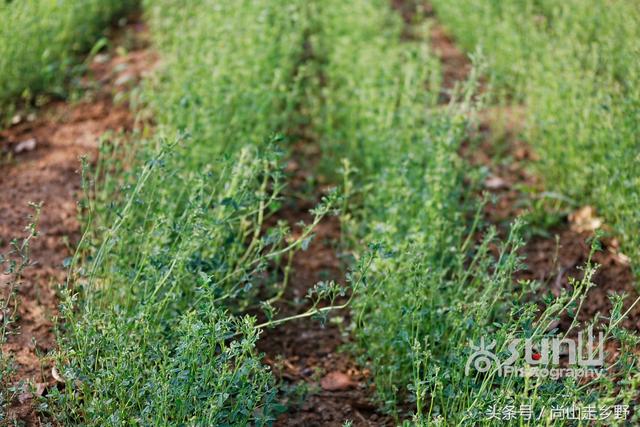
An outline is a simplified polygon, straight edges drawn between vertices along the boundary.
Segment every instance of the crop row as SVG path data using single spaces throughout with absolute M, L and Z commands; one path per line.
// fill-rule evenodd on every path
M 366 259 L 373 249 L 375 257 L 355 291 L 352 329 L 362 364 L 373 370 L 381 405 L 402 420 L 413 413 L 413 423 L 477 424 L 491 405 L 569 406 L 574 402 L 608 404 L 629 403 L 634 393 L 612 387 L 615 381 L 636 376 L 636 366 L 623 356 L 615 375 L 580 384 L 569 378 L 558 381 L 465 372 L 470 345 L 484 339 L 496 341 L 496 354 L 504 355 L 511 341 L 524 336 L 536 340 L 550 333 L 550 325 L 581 299 L 590 285 L 589 274 L 568 293 L 549 301 L 541 313 L 532 282 L 513 287 L 512 274 L 520 267 L 516 252 L 521 243 L 517 224 L 505 243 L 479 221 L 479 207 L 463 180 L 467 169 L 457 152 L 469 129 L 468 112 L 474 108 L 463 93 L 461 102 L 447 109 L 436 107 L 440 68 L 424 44 L 401 40 L 402 23 L 384 1 L 277 2 L 272 0 L 226 3 L 195 2 L 189 6 L 169 0 L 146 5 L 163 62 L 162 69 L 143 94 L 158 121 L 153 138 L 140 142 L 138 167 L 119 172 L 113 164 L 98 175 L 96 201 L 88 213 L 100 228 L 93 230 L 79 254 L 88 254 L 75 281 L 79 299 L 75 312 L 68 303 L 60 362 L 69 386 L 57 401 L 69 420 L 105 424 L 223 424 L 268 423 L 277 409 L 275 382 L 253 348 L 258 335 L 253 319 L 242 314 L 276 292 L 276 279 L 269 268 L 295 247 L 284 225 L 264 231 L 264 219 L 278 209 L 279 189 L 286 184 L 279 168 L 279 149 L 264 142 L 274 129 L 294 139 L 299 126 L 310 128 L 323 152 L 323 166 L 336 181 L 343 181 L 343 236 L 357 259 Z M 630 347 L 634 340 L 618 329 L 615 312 L 609 333 Z M 115 208 L 106 202 L 115 198 L 123 201 Z M 485 237 L 476 242 L 476 231 Z
M 274 209 L 282 182 L 278 150 L 265 146 L 270 134 L 288 124 L 294 106 L 296 64 L 300 56 L 305 19 L 301 2 L 282 3 L 272 0 L 226 2 L 165 0 L 145 3 L 146 11 L 162 60 L 161 69 L 141 94 L 153 112 L 156 125 L 151 138 L 137 141 L 137 156 L 132 165 L 122 165 L 118 142 L 110 144 L 94 177 L 94 200 L 86 214 L 91 227 L 79 250 L 78 261 L 83 267 L 74 280 L 75 295 L 64 301 L 65 330 L 60 336 L 62 374 L 69 385 L 56 400 L 63 423 L 99 425 L 239 425 L 267 423 L 274 404 L 275 391 L 273 379 L 254 351 L 257 334 L 251 318 L 234 314 L 253 303 L 258 289 L 267 292 L 273 280 L 265 275 L 265 268 L 291 249 L 284 246 L 285 229 L 277 228 L 263 236 L 262 222 Z
M 62 95 L 66 93 L 65 84 L 71 76 L 70 72 L 78 61 L 78 56 L 93 46 L 97 38 L 114 19 L 134 9 L 138 4 L 138 0 L 117 0 L 57 1 L 26 0 L 0 2 L 0 84 L 0 118 L 4 119 L 12 112 L 17 99 L 21 98 L 26 101 L 32 101 L 34 97 L 43 93 Z
M 636 266 L 640 258 L 640 216 L 636 213 L 640 202 L 640 170 L 638 166 L 640 142 L 638 136 L 640 117 L 640 8 L 637 3 L 621 1 L 520 1 L 435 1 L 434 5 L 439 16 L 466 50 L 473 51 L 479 46 L 490 65 L 490 73 L 495 90 L 524 103 L 528 118 L 527 138 L 539 154 L 538 171 L 542 175 L 549 190 L 561 193 L 564 199 L 571 199 L 571 209 L 588 204 L 596 206 L 623 242 L 624 250 Z
M 325 81 L 322 109 L 316 112 L 324 145 L 334 155 L 345 156 L 354 167 L 351 212 L 345 225 L 354 243 L 354 252 L 362 254 L 366 243 L 376 242 L 381 253 L 368 274 L 368 287 L 359 293 L 355 301 L 353 330 L 363 359 L 372 369 L 381 403 L 398 415 L 409 404 L 415 424 L 468 425 L 491 424 L 484 416 L 488 408 L 527 405 L 537 408 L 565 407 L 577 402 L 605 405 L 633 400 L 633 386 L 619 393 L 610 387 L 613 382 L 632 377 L 638 371 L 631 360 L 621 356 L 620 371 L 607 378 L 580 385 L 569 378 L 560 381 L 499 376 L 496 369 L 486 375 L 465 373 L 465 366 L 477 343 L 495 341 L 495 354 L 504 355 L 509 341 L 523 337 L 536 340 L 552 332 L 550 325 L 581 300 L 590 284 L 593 265 L 587 265 L 585 279 L 574 283 L 573 292 L 547 300 L 543 310 L 535 302 L 535 283 L 521 283 L 514 287 L 512 274 L 519 269 L 520 224 L 516 222 L 504 243 L 476 215 L 478 207 L 462 177 L 474 177 L 458 155 L 459 146 L 469 133 L 470 92 L 474 87 L 474 72 L 455 106 L 445 109 L 436 106 L 440 79 L 438 65 L 422 43 L 401 40 L 401 23 L 389 16 L 383 2 L 352 2 L 347 5 L 335 1 L 319 14 Z M 623 340 L 628 352 L 635 340 Z M 418 27 L 412 33 L 425 35 L 427 31 Z M 621 313 L 613 311 L 611 327 Z M 626 335 L 614 327 L 608 334 Z M 485 238 L 475 242 L 478 230 Z

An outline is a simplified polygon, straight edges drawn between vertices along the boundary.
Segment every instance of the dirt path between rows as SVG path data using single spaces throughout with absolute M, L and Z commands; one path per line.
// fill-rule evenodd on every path
M 357 364 L 351 354 L 342 348 L 352 340 L 345 328 L 350 322 L 349 308 L 338 311 L 331 311 L 325 323 L 309 318 L 287 322 L 274 328 L 263 330 L 257 347 L 264 355 L 264 362 L 271 367 L 280 385 L 280 401 L 286 409 L 276 420 L 275 425 L 284 427 L 303 426 L 341 427 L 349 420 L 353 426 L 393 426 L 392 418 L 384 413 L 373 403 L 375 391 L 370 372 Z M 331 280 L 344 284 L 348 263 L 340 259 L 341 224 L 337 216 L 327 216 L 314 229 L 314 237 L 306 250 L 297 252 L 292 259 L 290 282 L 281 300 L 275 305 L 281 318 L 303 313 L 310 308 L 310 301 L 304 297 L 318 282 Z M 300 221 L 309 224 L 314 220 L 310 210 L 316 207 L 331 186 L 317 172 L 323 154 L 316 137 L 306 125 L 290 130 L 291 152 L 285 171 L 288 175 L 288 185 L 283 195 L 283 206 L 272 220 L 273 225 L 280 220 L 286 222 L 295 235 L 301 233 Z M 306 52 L 300 62 L 314 60 L 313 45 L 305 41 Z M 298 109 L 301 114 L 306 109 L 301 105 Z M 310 188 L 310 182 L 317 182 Z
M 352 421 L 354 426 L 370 426 L 393 425 L 389 417 L 380 412 L 373 402 L 374 391 L 369 371 L 360 367 L 347 352 L 340 347 L 350 342 L 349 334 L 343 329 L 350 322 L 348 309 L 330 313 L 327 323 L 307 318 L 289 322 L 275 328 L 264 330 L 257 348 L 265 354 L 265 362 L 270 365 L 281 384 L 282 403 L 287 406 L 287 411 L 278 418 L 275 426 L 341 426 L 348 420 Z M 315 230 L 315 236 L 306 251 L 299 251 L 293 258 L 290 282 L 281 303 L 277 304 L 280 318 L 301 313 L 309 309 L 309 304 L 295 302 L 304 301 L 308 290 L 320 281 L 334 280 L 344 284 L 345 265 L 339 260 L 340 223 L 338 217 L 326 217 Z M 308 176 L 315 168 L 314 161 L 304 160 L 319 156 L 306 156 L 302 153 L 316 152 L 318 147 L 313 143 L 297 143 L 287 169 L 292 175 L 284 206 L 276 220 L 285 220 L 294 230 L 299 229 L 294 224 L 303 221 L 308 224 L 313 220 L 309 212 L 320 200 L 323 190 L 322 186 L 315 188 L 313 196 L 304 197 L 302 191 Z
M 12 358 L 14 367 L 11 378 L 2 380 L 3 385 L 11 384 L 17 388 L 11 395 L 6 419 L 24 422 L 28 425 L 41 425 L 36 409 L 38 395 L 46 395 L 48 388 L 55 384 L 50 364 L 43 356 L 55 349 L 54 318 L 57 314 L 56 286 L 65 280 L 64 260 L 70 256 L 79 237 L 79 227 L 77 205 L 81 190 L 81 156 L 86 156 L 90 162 L 96 159 L 100 137 L 106 132 L 125 133 L 133 130 L 135 121 L 126 101 L 115 103 L 114 98 L 127 92 L 150 69 L 155 57 L 147 48 L 145 27 L 136 19 L 131 19 L 126 27 L 113 29 L 112 47 L 107 54 L 99 54 L 92 61 L 82 84 L 92 88 L 83 95 L 84 99 L 76 103 L 56 101 L 25 118 L 14 117 L 15 125 L 0 132 L 0 152 L 4 160 L 0 165 L 0 253 L 7 253 L 12 238 L 22 238 L 33 210 L 28 203 L 41 203 L 42 207 L 38 227 L 39 235 L 31 244 L 31 266 L 26 269 L 17 290 L 18 302 L 15 322 L 11 324 L 6 344 L 2 346 L 2 353 Z M 0 290 L 5 298 L 9 285 L 8 276 L 0 275 Z

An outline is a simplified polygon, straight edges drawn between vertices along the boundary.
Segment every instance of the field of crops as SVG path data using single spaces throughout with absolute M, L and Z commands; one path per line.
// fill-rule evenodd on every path
M 0 289 L 0 425 L 125 426 L 316 426 L 637 425 L 640 421 L 636 405 L 640 398 L 640 301 L 636 277 L 640 262 L 640 4 L 626 1 L 468 0 L 195 0 L 67 1 L 25 0 L 0 3 Z

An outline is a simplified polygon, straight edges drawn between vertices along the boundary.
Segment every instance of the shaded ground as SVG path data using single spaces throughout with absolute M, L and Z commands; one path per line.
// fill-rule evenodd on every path
M 373 402 L 375 390 L 368 370 L 360 368 L 348 352 L 340 347 L 351 342 L 351 337 L 344 327 L 349 324 L 349 309 L 330 312 L 326 323 L 310 318 L 287 322 L 272 329 L 263 330 L 257 348 L 264 353 L 264 362 L 271 366 L 276 377 L 280 382 L 281 401 L 286 409 L 277 419 L 275 426 L 341 426 L 349 420 L 356 426 L 376 426 L 393 425 L 391 418 L 381 413 Z M 290 282 L 281 300 L 275 304 L 280 318 L 305 312 L 311 305 L 304 295 L 319 281 L 333 280 L 344 285 L 344 277 L 348 263 L 341 259 L 339 243 L 341 234 L 340 220 L 336 217 L 325 217 L 313 232 L 315 236 L 306 250 L 297 252 L 292 261 Z M 306 123 L 291 130 L 293 143 L 290 157 L 285 171 L 288 175 L 288 185 L 283 195 L 283 206 L 272 221 L 285 221 L 295 234 L 300 232 L 299 222 L 312 223 L 312 217 L 309 211 L 317 205 L 330 186 L 318 171 L 322 152 L 315 135 Z M 307 35 L 304 45 L 305 51 L 300 60 L 299 66 L 315 58 L 313 43 Z M 297 109 L 303 117 L 306 109 L 303 102 Z M 318 80 L 323 83 L 326 77 L 320 74 Z
M 71 255 L 74 242 L 78 240 L 79 228 L 76 205 L 80 191 L 80 156 L 86 156 L 90 161 L 96 157 L 99 139 L 106 131 L 127 132 L 134 127 L 134 119 L 126 102 L 114 103 L 114 95 L 127 91 L 153 63 L 153 55 L 145 49 L 144 27 L 136 22 L 119 31 L 114 43 L 120 46 L 124 36 L 136 38 L 137 42 L 131 45 L 132 51 L 98 55 L 89 66 L 90 70 L 82 84 L 93 89 L 85 95 L 85 99 L 76 103 L 56 101 L 26 118 L 15 117 L 16 125 L 0 132 L 0 151 L 3 160 L 0 164 L 0 253 L 6 253 L 11 238 L 22 237 L 32 211 L 28 202 L 42 203 L 41 217 L 38 225 L 39 236 L 33 241 L 31 257 L 34 264 L 25 271 L 23 281 L 18 290 L 17 321 L 12 324 L 7 343 L 2 347 L 2 352 L 13 357 L 15 370 L 10 382 L 16 384 L 28 382 L 36 385 L 36 394 L 43 394 L 55 381 L 51 374 L 51 366 L 39 357 L 56 348 L 52 320 L 57 313 L 56 285 L 65 280 L 64 260 Z M 29 425 L 40 425 L 34 410 L 34 399 L 26 386 L 20 384 L 9 409 L 9 418 L 25 421 Z M 7 290 L 7 276 L 0 275 L 0 289 L 5 295 Z
M 265 362 L 270 365 L 282 385 L 282 402 L 288 409 L 278 419 L 275 426 L 341 426 L 350 419 L 355 426 L 369 426 L 392 425 L 390 418 L 378 412 L 372 401 L 374 392 L 369 372 L 358 367 L 348 353 L 341 350 L 341 346 L 349 342 L 349 334 L 341 329 L 349 322 L 347 310 L 332 312 L 325 324 L 309 318 L 286 323 L 275 328 L 264 330 L 257 348 L 265 354 Z M 340 234 L 340 223 L 338 217 L 327 217 L 316 228 L 314 238 L 306 251 L 299 251 L 293 258 L 290 283 L 281 301 L 277 306 L 280 318 L 306 311 L 309 305 L 303 302 L 307 291 L 319 281 L 334 280 L 344 284 L 343 264 L 338 257 Z M 285 195 L 285 204 L 274 220 L 284 220 L 295 230 L 300 230 L 294 225 L 302 220 L 309 223 L 313 220 L 309 212 L 321 198 L 323 187 L 317 186 L 309 193 L 305 188 L 307 179 L 315 168 L 320 148 L 313 142 L 305 141 L 296 144 L 286 170 L 291 174 L 289 187 Z

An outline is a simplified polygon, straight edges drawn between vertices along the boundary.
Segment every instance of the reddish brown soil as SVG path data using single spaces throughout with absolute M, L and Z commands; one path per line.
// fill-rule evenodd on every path
M 17 317 L 2 352 L 14 358 L 15 372 L 8 382 L 14 384 L 30 383 L 37 384 L 38 393 L 46 393 L 46 388 L 54 383 L 49 362 L 41 357 L 55 348 L 53 320 L 57 312 L 56 286 L 65 280 L 64 259 L 71 255 L 73 245 L 78 238 L 77 202 L 80 190 L 80 156 L 87 156 L 89 160 L 96 159 L 99 137 L 108 131 L 127 132 L 134 127 L 134 118 L 125 102 L 114 104 L 114 93 L 126 92 L 128 86 L 136 82 L 153 62 L 153 54 L 142 48 L 144 29 L 140 24 L 132 24 L 122 31 L 130 31 L 141 41 L 134 51 L 124 54 L 101 55 L 90 65 L 90 74 L 84 79 L 87 86 L 98 83 L 98 89 L 87 92 L 84 100 L 74 103 L 59 101 L 53 102 L 33 116 L 10 128 L 0 131 L 0 147 L 4 160 L 0 165 L 0 187 L 3 191 L 0 200 L 0 253 L 6 253 L 11 238 L 22 237 L 32 211 L 28 202 L 42 203 L 41 217 L 38 225 L 39 235 L 33 242 L 31 257 L 35 264 L 24 272 L 24 279 L 18 290 Z M 41 425 L 34 408 L 34 399 L 25 386 L 20 386 L 9 409 L 8 419 L 24 421 L 29 425 Z M 37 143 L 32 150 L 15 153 L 19 143 L 32 139 Z M 0 274 L 0 289 L 6 294 L 8 277 Z
M 299 389 L 299 393 L 291 392 L 282 397 L 289 410 L 278 418 L 276 425 L 285 426 L 340 426 L 349 419 L 357 426 L 377 426 L 394 424 L 391 418 L 378 412 L 372 401 L 375 390 L 369 372 L 358 367 L 347 353 L 339 351 L 341 346 L 349 342 L 349 336 L 333 323 L 328 321 L 325 326 L 314 320 L 305 319 L 285 324 L 273 330 L 266 330 L 257 347 L 266 354 L 265 360 L 273 369 L 279 379 L 291 390 Z M 341 223 L 335 218 L 329 218 L 318 227 L 316 237 L 307 251 L 298 253 L 294 258 L 291 283 L 283 301 L 302 300 L 308 289 L 321 280 L 342 280 L 342 269 L 337 254 Z M 317 146 L 312 142 L 296 144 L 289 170 L 295 175 L 291 181 L 293 194 L 302 189 L 309 171 L 315 168 L 314 159 L 320 154 Z M 311 199 L 291 203 L 281 211 L 279 219 L 285 219 L 290 225 L 302 220 L 308 223 L 311 219 L 308 210 L 317 202 Z M 412 23 L 420 11 L 413 2 L 395 0 L 391 4 L 401 15 L 406 23 L 403 36 L 408 39 L 414 39 Z M 292 315 L 306 310 L 307 304 L 301 304 L 295 307 L 285 304 L 279 304 L 280 316 Z M 456 82 L 461 79 L 460 73 L 446 73 L 445 93 L 447 97 Z M 470 67 L 446 49 L 443 54 L 463 65 L 466 73 Z M 344 311 L 332 314 L 343 319 L 342 324 L 348 324 L 349 313 Z M 290 200 L 301 200 L 296 197 L 289 197 Z
M 530 173 L 528 169 L 538 158 L 531 148 L 518 135 L 521 131 L 524 114 L 521 108 L 503 109 L 500 113 L 501 136 L 498 143 L 492 135 L 492 126 L 496 127 L 496 110 L 487 109 L 481 114 L 480 143 L 474 147 L 468 144 L 463 147 L 462 154 L 473 164 L 489 167 L 490 174 L 485 183 L 484 190 L 495 196 L 495 200 L 485 206 L 485 217 L 489 223 L 496 225 L 505 235 L 509 224 L 516 217 L 530 211 L 530 199 L 544 190 L 544 184 L 540 178 Z M 562 289 L 570 289 L 569 278 L 579 279 L 583 277 L 583 268 L 589 259 L 594 231 L 591 222 L 600 220 L 590 207 L 584 207 L 568 215 L 553 213 L 560 216 L 559 223 L 544 231 L 546 235 L 535 235 L 528 240 L 521 252 L 526 267 L 516 275 L 516 279 L 530 279 L 542 283 L 541 293 L 551 293 L 558 296 Z M 577 319 L 585 323 L 597 314 L 608 316 L 611 308 L 609 297 L 611 293 L 624 293 L 628 295 L 624 307 L 625 311 L 638 297 L 633 273 L 627 258 L 620 251 L 619 244 L 615 238 L 608 237 L 601 240 L 601 250 L 594 252 L 591 262 L 599 266 L 593 280 L 595 286 L 588 293 Z M 640 330 L 640 303 L 628 315 L 621 325 L 633 330 Z M 567 326 L 571 323 L 567 317 L 559 326 Z
M 288 409 L 278 419 L 275 426 L 342 426 L 345 421 L 351 420 L 355 426 L 368 426 L 391 425 L 390 419 L 377 411 L 377 407 L 372 402 L 374 392 L 369 372 L 358 367 L 350 355 L 339 347 L 349 342 L 349 336 L 335 323 L 329 320 L 324 325 L 317 320 L 307 318 L 287 323 L 264 331 L 258 344 L 259 350 L 265 353 L 265 362 L 270 365 L 283 386 L 282 402 Z M 344 284 L 343 267 L 338 257 L 338 244 L 340 237 L 340 223 L 337 217 L 326 217 L 315 230 L 315 237 L 306 251 L 300 251 L 294 256 L 290 283 L 281 303 L 277 304 L 280 318 L 306 311 L 309 305 L 303 301 L 308 290 L 321 280 L 335 280 Z M 309 212 L 319 200 L 323 188 L 319 187 L 314 192 L 316 196 L 301 196 L 309 171 L 315 170 L 315 160 L 318 155 L 318 148 L 313 142 L 297 144 L 287 170 L 293 175 L 290 181 L 290 193 L 284 196 L 288 204 L 284 206 L 275 220 L 284 220 L 296 230 L 295 224 L 302 220 L 309 224 L 312 218 Z M 345 326 L 349 321 L 349 312 L 345 311 L 331 313 L 330 318 L 342 318 Z
M 430 37 L 431 44 L 442 65 L 442 90 L 440 96 L 440 101 L 444 103 L 451 101 L 456 86 L 467 78 L 471 70 L 471 65 L 467 56 L 463 54 L 455 45 L 451 39 L 440 25 L 435 24 L 431 26 Z
M 578 232 L 563 226 L 551 231 L 558 240 L 540 237 L 536 237 L 530 240 L 525 248 L 527 268 L 519 273 L 518 278 L 537 280 L 547 285 L 543 289 L 557 295 L 564 289 L 569 288 L 569 277 L 580 278 L 583 273 L 581 268 L 586 264 L 590 250 L 589 240 L 594 236 L 591 232 Z M 589 291 L 578 318 L 582 322 L 587 322 L 597 314 L 608 316 L 611 309 L 609 293 L 626 293 L 628 296 L 624 305 L 624 312 L 639 296 L 633 286 L 634 278 L 629 263 L 618 253 L 619 247 L 614 239 L 604 239 L 602 243 L 602 251 L 595 252 L 592 261 L 600 266 L 593 279 L 596 286 Z M 625 327 L 636 331 L 640 330 L 640 305 L 636 305 L 621 324 Z M 570 320 L 564 319 L 560 326 L 569 326 Z
M 391 5 L 403 18 L 405 25 L 403 36 L 409 39 L 419 39 L 412 30 L 413 24 L 422 19 L 429 18 L 430 22 L 429 42 L 434 52 L 438 57 L 442 65 L 442 86 L 440 96 L 440 103 L 450 103 L 457 85 L 465 81 L 471 70 L 471 64 L 467 56 L 458 48 L 442 26 L 433 19 L 435 15 L 431 5 L 422 0 L 391 0 Z
M 288 322 L 262 332 L 258 347 L 280 383 L 280 399 L 286 410 L 276 421 L 275 426 L 342 426 L 348 420 L 356 426 L 378 426 L 393 425 L 390 417 L 379 412 L 373 401 L 375 392 L 369 372 L 360 368 L 348 352 L 341 347 L 350 342 L 350 335 L 342 329 L 349 324 L 349 310 L 331 311 L 325 324 L 315 319 L 309 318 Z M 307 311 L 311 304 L 304 296 L 319 281 L 333 280 L 344 285 L 345 264 L 339 259 L 340 223 L 338 217 L 325 217 L 314 231 L 314 237 L 307 250 L 297 252 L 293 258 L 290 281 L 285 293 L 276 306 L 279 318 L 295 315 Z M 309 210 L 316 206 L 328 187 L 323 176 L 317 173 L 322 153 L 315 134 L 304 124 L 291 131 L 294 143 L 286 170 L 289 176 L 284 205 L 272 222 L 285 221 L 295 234 L 301 231 L 298 222 L 312 223 L 312 217 Z M 313 45 L 306 41 L 302 63 L 314 57 Z M 309 189 L 310 178 L 314 178 L 319 183 Z M 304 115 L 304 105 L 297 109 Z M 332 320 L 342 319 L 340 326 Z M 323 82 L 324 74 L 317 77 Z

